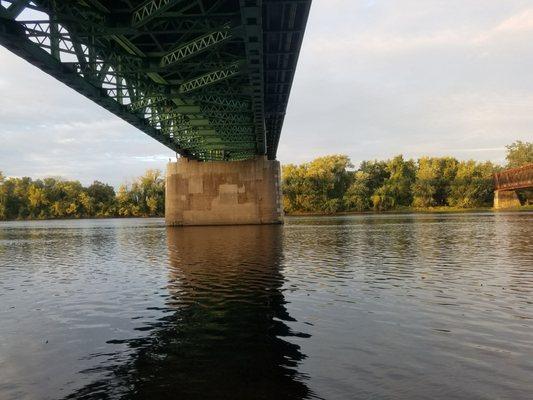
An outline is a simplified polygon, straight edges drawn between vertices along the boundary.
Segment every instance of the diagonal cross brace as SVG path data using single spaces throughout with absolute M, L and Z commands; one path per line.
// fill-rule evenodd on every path
M 180 46 L 163 56 L 160 63 L 161 68 L 169 66 L 196 55 L 210 48 L 223 42 L 232 37 L 232 34 L 230 30 L 226 28 L 226 29 L 215 31 L 199 37 L 185 44 Z
M 132 18 L 131 25 L 134 27 L 138 27 L 143 25 L 152 19 L 158 16 L 164 12 L 171 7 L 181 2 L 181 0 L 148 0 L 136 10 L 134 12 Z
M 196 78 L 187 81 L 180 86 L 179 91 L 181 93 L 187 93 L 224 80 L 228 79 L 240 73 L 240 68 L 238 64 L 233 64 L 226 68 L 208 73 Z
M 195 100 L 201 103 L 206 104 L 211 104 L 244 111 L 248 111 L 250 108 L 250 101 L 244 100 L 234 97 L 211 95 L 201 95 L 199 96 L 195 96 Z

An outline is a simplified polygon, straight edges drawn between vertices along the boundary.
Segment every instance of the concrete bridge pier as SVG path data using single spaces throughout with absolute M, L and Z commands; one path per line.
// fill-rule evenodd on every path
M 517 194 L 515 190 L 495 190 L 494 195 L 494 208 L 497 209 L 513 208 L 520 207 L 521 203 Z
M 171 162 L 167 164 L 166 181 L 165 220 L 167 225 L 171 226 L 190 225 L 229 225 L 252 224 L 279 224 L 283 222 L 283 214 L 281 198 L 280 173 L 280 165 L 278 161 L 269 160 L 264 156 L 258 156 L 254 159 L 230 162 L 203 162 L 181 158 L 176 162 Z

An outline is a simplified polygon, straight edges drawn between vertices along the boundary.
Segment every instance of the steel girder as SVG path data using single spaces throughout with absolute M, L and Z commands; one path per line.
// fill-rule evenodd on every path
M 274 158 L 298 51 L 302 38 L 310 0 L 159 0 L 137 1 L 87 0 L 57 1 L 53 0 L 9 0 L 0 2 L 0 44 L 117 115 L 183 156 L 201 160 L 240 160 L 267 153 L 270 158 Z M 267 57 L 278 53 L 277 63 Z M 274 91 L 281 94 L 275 98 L 270 94 Z

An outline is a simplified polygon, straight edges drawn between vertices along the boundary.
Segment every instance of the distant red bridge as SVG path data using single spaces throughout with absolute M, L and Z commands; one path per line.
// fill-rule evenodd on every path
M 517 207 L 521 205 L 521 203 L 516 191 L 523 189 L 533 189 L 533 163 L 516 168 L 508 169 L 494 175 L 495 190 L 494 203 L 494 208 L 506 208 Z

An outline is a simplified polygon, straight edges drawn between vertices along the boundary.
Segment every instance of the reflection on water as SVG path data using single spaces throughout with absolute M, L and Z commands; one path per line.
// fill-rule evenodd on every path
M 242 227 L 210 227 L 166 228 L 170 262 L 168 290 L 170 294 L 166 302 L 166 315 L 144 329 L 151 332 L 145 337 L 128 340 L 113 340 L 113 344 L 125 344 L 136 351 L 127 363 L 111 368 L 101 367 L 110 371 L 109 376 L 72 393 L 67 398 L 89 398 L 116 397 L 145 399 L 150 398 L 224 399 L 299 399 L 308 397 L 309 391 L 295 368 L 304 357 L 298 346 L 284 339 L 291 336 L 310 337 L 305 334 L 292 332 L 284 322 L 292 320 L 286 309 L 280 288 L 284 280 L 280 273 L 281 241 L 282 228 L 278 226 L 246 226 Z
M 533 213 L 507 214 L 483 214 L 453 215 L 378 215 L 324 218 L 289 218 L 285 226 L 165 228 L 162 220 L 134 220 L 54 221 L 0 223 L 0 399 L 308 399 L 530 399 L 533 389 Z

